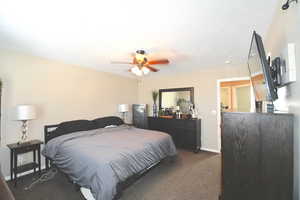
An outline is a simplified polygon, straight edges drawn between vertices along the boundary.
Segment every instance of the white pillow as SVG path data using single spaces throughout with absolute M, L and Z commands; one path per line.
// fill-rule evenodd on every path
M 114 128 L 118 126 L 116 125 L 109 125 L 107 126 L 103 127 L 105 128 Z

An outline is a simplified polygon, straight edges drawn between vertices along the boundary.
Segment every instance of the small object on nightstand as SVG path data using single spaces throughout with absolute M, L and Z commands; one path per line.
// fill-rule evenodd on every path
M 20 143 L 9 144 L 7 145 L 10 150 L 10 164 L 11 180 L 16 182 L 15 183 L 15 187 L 17 184 L 17 175 L 18 173 L 22 173 L 33 169 L 35 174 L 37 167 L 39 171 L 40 174 L 41 170 L 41 160 L 40 145 L 44 143 L 43 142 L 39 140 L 32 140 L 27 142 L 19 144 Z M 32 152 L 33 154 L 33 162 L 18 166 L 18 155 L 23 154 L 28 152 Z M 38 157 L 38 161 L 36 161 L 36 152 Z

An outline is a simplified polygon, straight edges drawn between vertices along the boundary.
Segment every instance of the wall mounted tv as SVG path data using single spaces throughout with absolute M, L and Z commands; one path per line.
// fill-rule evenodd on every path
M 254 89 L 255 97 L 256 101 L 273 101 L 277 99 L 278 97 L 277 92 L 277 88 L 273 78 L 272 77 L 272 73 L 270 65 L 270 61 L 267 60 L 262 40 L 261 36 L 259 35 L 254 31 L 253 34 L 249 53 L 248 58 L 248 67 L 250 74 L 251 81 Z

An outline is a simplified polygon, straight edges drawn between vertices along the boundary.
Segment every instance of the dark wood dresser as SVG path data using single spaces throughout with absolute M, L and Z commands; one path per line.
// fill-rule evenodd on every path
M 148 108 L 147 104 L 133 104 L 132 107 L 132 122 L 135 127 L 139 128 L 146 129 L 148 125 L 147 124 Z
M 289 114 L 246 113 L 222 113 L 222 189 L 221 200 L 228 200 L 293 200 L 293 115 Z
M 192 150 L 195 152 L 199 151 L 201 147 L 201 120 L 199 119 L 170 119 L 155 117 L 148 117 L 148 128 L 151 130 L 156 130 L 160 131 L 165 132 L 171 135 L 176 147 Z

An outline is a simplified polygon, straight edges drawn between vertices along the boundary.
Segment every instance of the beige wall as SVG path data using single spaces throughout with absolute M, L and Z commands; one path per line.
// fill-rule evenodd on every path
M 150 105 L 149 114 L 152 115 L 152 108 L 153 102 L 151 96 L 151 91 L 167 88 L 194 87 L 195 99 L 195 105 L 198 110 L 200 115 L 202 119 L 202 147 L 208 149 L 212 150 L 219 151 L 218 142 L 218 138 L 217 117 L 216 113 L 217 107 L 217 80 L 227 78 L 248 76 L 248 71 L 246 65 L 244 66 L 218 68 L 206 70 L 201 70 L 188 73 L 182 73 L 174 75 L 162 76 L 151 77 L 145 78 L 139 82 L 139 103 L 144 103 Z
M 98 117 L 110 115 L 117 115 L 117 104 L 122 103 L 135 103 L 139 100 L 140 103 L 147 103 L 152 106 L 152 100 L 151 93 L 152 89 L 179 87 L 195 87 L 195 99 L 196 105 L 203 120 L 202 134 L 203 147 L 214 150 L 218 150 L 217 141 L 217 126 L 216 115 L 211 112 L 217 109 L 216 95 L 217 91 L 216 84 L 216 80 L 231 77 L 247 76 L 246 66 L 221 69 L 204 70 L 196 72 L 184 74 L 149 78 L 139 81 L 89 69 L 56 62 L 41 58 L 27 55 L 12 51 L 2 49 L 0 52 L 0 77 L 3 82 L 1 134 L 0 160 L 2 164 L 2 169 L 5 175 L 9 175 L 9 154 L 6 144 L 16 142 L 20 136 L 20 123 L 13 120 L 12 115 L 13 107 L 18 104 L 32 104 L 37 106 L 38 110 L 38 116 L 36 120 L 30 121 L 29 126 L 29 134 L 31 138 L 38 138 L 43 139 L 43 126 L 47 124 L 53 124 L 68 120 L 80 119 L 92 119 Z
M 13 107 L 18 104 L 32 104 L 37 106 L 38 110 L 36 120 L 30 121 L 29 126 L 29 137 L 43 139 L 43 126 L 49 124 L 53 124 L 68 120 L 81 119 L 92 119 L 103 116 L 112 115 L 118 115 L 117 110 L 117 104 L 122 103 L 127 103 L 131 104 L 137 102 L 137 97 L 138 85 L 136 80 L 94 70 L 65 64 L 2 49 L 0 52 L 0 77 L 3 81 L 2 110 L 1 128 L 2 138 L 0 150 L 0 161 L 5 175 L 9 175 L 9 153 L 6 147 L 7 143 L 17 142 L 20 137 L 20 122 L 13 121 L 12 116 Z
M 286 11 L 281 11 L 280 6 L 287 1 L 280 0 L 278 7 L 278 11 L 275 16 L 265 41 L 265 45 L 269 52 L 271 52 L 273 57 L 278 56 L 287 45 L 289 43 L 296 43 L 296 50 L 297 82 L 290 85 L 290 86 L 283 88 L 279 91 L 280 95 L 279 99 L 277 103 L 283 110 L 286 106 L 290 113 L 295 113 L 294 142 L 294 154 L 295 158 L 294 173 L 294 190 L 295 192 L 294 199 L 298 200 L 300 196 L 299 193 L 299 175 L 300 177 L 299 171 L 300 153 L 299 155 L 300 143 L 300 135 L 299 137 L 300 130 L 299 125 L 300 127 L 300 3 L 297 4 L 294 2 L 290 4 L 290 8 Z

